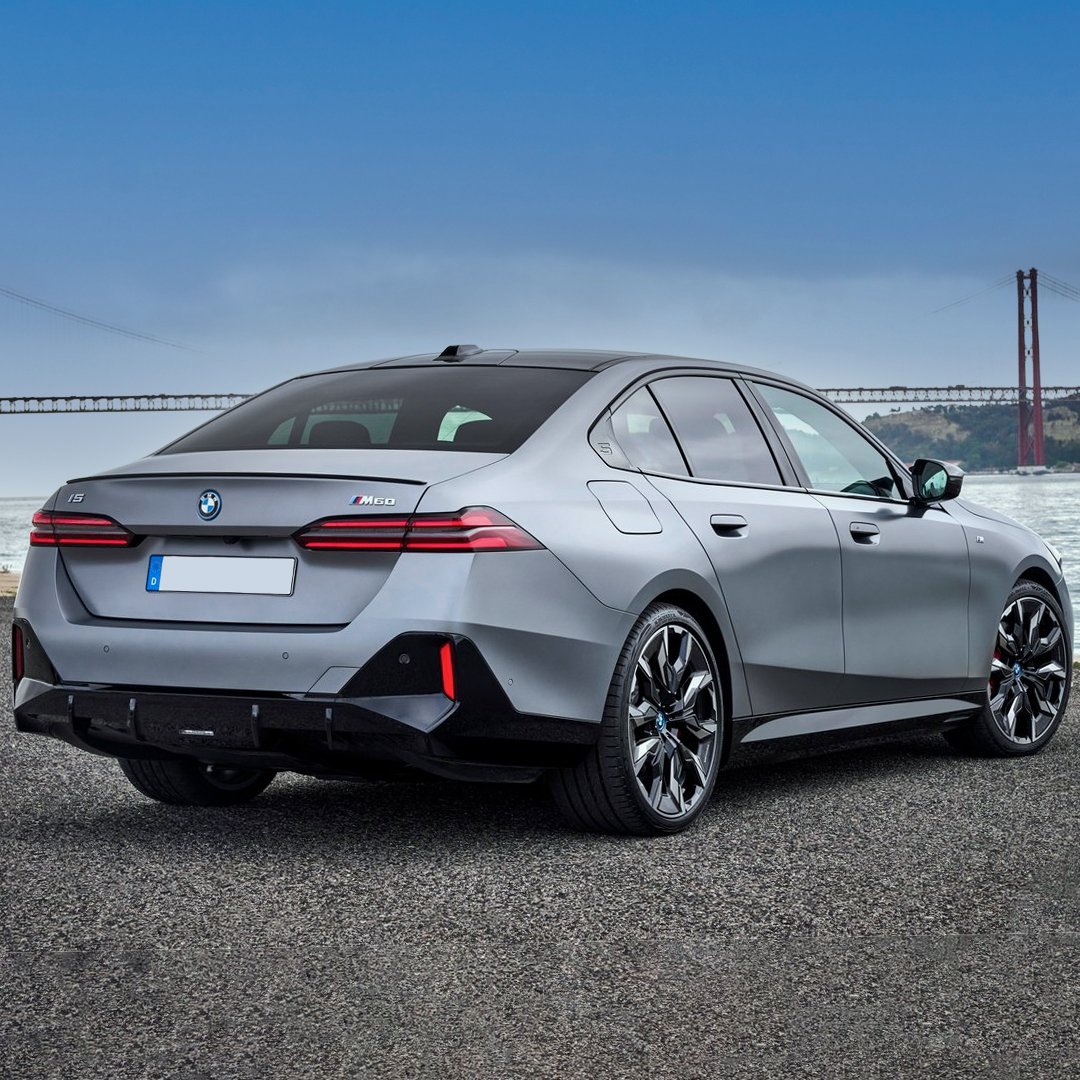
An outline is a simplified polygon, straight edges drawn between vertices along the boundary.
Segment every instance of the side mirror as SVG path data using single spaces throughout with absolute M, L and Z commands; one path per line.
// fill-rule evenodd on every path
M 912 477 L 914 489 L 914 501 L 921 504 L 943 501 L 956 498 L 961 492 L 964 473 L 958 466 L 931 459 L 919 459 L 912 465 Z

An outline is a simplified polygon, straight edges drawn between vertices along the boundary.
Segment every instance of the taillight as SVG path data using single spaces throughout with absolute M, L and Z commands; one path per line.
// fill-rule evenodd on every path
M 538 541 L 506 517 L 488 507 L 466 508 L 455 514 L 415 514 L 410 520 L 404 543 L 404 551 L 472 551 L 536 550 L 543 547 Z
M 102 516 L 39 511 L 33 515 L 29 541 L 31 546 L 71 546 L 94 547 L 104 546 L 121 547 L 131 546 L 136 539 L 129 531 L 112 519 Z
M 535 550 L 544 547 L 537 540 L 503 515 L 487 507 L 471 507 L 452 514 L 416 514 L 409 517 L 378 517 L 326 519 L 308 526 L 294 537 L 302 547 L 315 550 L 354 550 L 408 552 L 465 552 Z
M 24 636 L 21 627 L 13 624 L 12 631 L 12 666 L 13 684 L 16 688 L 24 676 L 25 670 Z
M 346 518 L 325 520 L 309 526 L 295 537 L 297 541 L 303 547 L 316 550 L 340 550 L 401 551 L 408 523 L 408 518 L 393 518 L 371 517 L 358 519 Z

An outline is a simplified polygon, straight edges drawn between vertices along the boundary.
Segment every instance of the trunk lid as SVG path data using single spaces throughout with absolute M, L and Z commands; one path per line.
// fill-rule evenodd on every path
M 305 551 L 292 536 L 311 522 L 330 517 L 406 516 L 414 511 L 427 487 L 500 460 L 501 455 L 393 450 L 317 451 L 318 463 L 302 449 L 178 454 L 152 457 L 95 477 L 71 481 L 58 492 L 55 509 L 111 517 L 141 539 L 133 548 L 59 548 L 59 555 L 81 601 L 94 616 L 142 621 L 309 626 L 343 625 L 353 620 L 379 591 L 400 556 L 393 552 Z M 201 556 L 296 559 L 296 572 L 291 595 L 151 591 L 147 582 L 152 556 Z M 218 495 L 217 511 L 210 521 L 200 516 L 200 498 L 208 490 Z

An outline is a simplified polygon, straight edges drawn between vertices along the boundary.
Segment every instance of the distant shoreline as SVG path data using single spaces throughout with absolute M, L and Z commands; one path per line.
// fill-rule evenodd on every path
M 10 572 L 0 572 L 0 596 L 14 596 L 17 590 L 21 577 L 21 573 Z

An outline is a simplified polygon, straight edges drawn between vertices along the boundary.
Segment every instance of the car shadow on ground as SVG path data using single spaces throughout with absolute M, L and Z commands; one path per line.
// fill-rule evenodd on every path
M 392 782 L 348 782 L 284 776 L 250 804 L 227 809 L 174 807 L 156 804 L 118 787 L 73 815 L 61 798 L 52 804 L 65 818 L 65 832 L 80 831 L 99 840 L 110 835 L 123 843 L 152 846 L 212 847 L 222 854 L 252 847 L 330 849 L 349 841 L 382 848 L 406 845 L 417 849 L 494 847 L 548 840 L 602 842 L 603 838 L 576 833 L 563 823 L 542 782 L 529 785 L 468 784 L 423 778 Z M 701 822 L 721 825 L 726 810 L 756 811 L 791 798 L 794 789 L 802 800 L 856 789 L 903 774 L 907 780 L 939 773 L 946 783 L 966 784 L 966 771 L 988 765 L 958 756 L 940 736 L 919 735 L 878 740 L 871 744 L 795 752 L 781 748 L 757 750 L 721 773 L 717 790 Z M 1064 745 L 1050 745 L 1045 756 L 1066 750 Z

